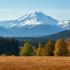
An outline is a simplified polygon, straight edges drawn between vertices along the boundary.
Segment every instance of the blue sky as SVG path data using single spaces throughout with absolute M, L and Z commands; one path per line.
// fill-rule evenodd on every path
M 19 18 L 19 17 L 23 16 L 23 15 L 28 13 L 30 11 L 34 11 L 32 10 L 37 11 L 41 11 L 48 15 L 53 17 L 59 20 L 69 20 L 70 18 L 70 0 L 0 0 L 0 20 L 13 19 Z

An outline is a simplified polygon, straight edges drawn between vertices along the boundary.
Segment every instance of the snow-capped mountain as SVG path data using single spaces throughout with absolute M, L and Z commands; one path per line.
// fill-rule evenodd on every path
M 23 16 L 23 17 L 20 18 L 15 20 L 8 21 L 4 21 L 0 22 L 0 26 L 5 28 L 5 29 L 9 31 L 6 32 L 5 30 L 5 36 L 12 36 L 25 37 L 31 37 L 44 36 L 53 34 L 63 31 L 64 29 L 60 27 L 59 22 L 60 24 L 60 22 L 53 18 L 44 14 L 45 13 L 39 12 L 32 12 L 28 14 Z M 0 35 L 2 35 L 1 33 Z
M 19 24 L 13 25 L 11 26 L 14 27 L 22 27 L 26 25 L 30 25 L 32 26 L 39 25 L 43 25 L 41 24 L 46 25 L 58 25 L 59 22 L 55 19 L 51 18 L 53 17 L 47 16 L 41 12 L 32 12 L 30 13 L 29 14 L 22 17 L 18 19 Z
M 65 29 L 70 30 L 70 20 L 66 20 L 62 21 L 62 22 L 61 26 Z

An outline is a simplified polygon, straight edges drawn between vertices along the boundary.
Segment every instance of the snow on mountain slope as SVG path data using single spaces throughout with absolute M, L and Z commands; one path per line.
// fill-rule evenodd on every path
M 0 26 L 5 28 L 9 28 L 17 24 L 18 22 L 19 21 L 11 20 L 6 20 L 4 21 L 0 21 Z
M 32 12 L 30 13 L 29 14 L 24 16 L 24 17 L 18 19 L 19 23 L 20 24 L 17 24 L 13 27 L 22 27 L 26 25 L 31 25 L 32 26 L 44 24 L 42 25 L 60 25 L 58 24 L 59 22 L 57 20 L 52 18 L 53 17 L 47 16 L 41 12 Z
M 10 32 L 6 32 L 6 35 L 5 36 L 7 35 L 7 36 L 17 36 L 17 37 L 35 37 L 35 36 L 46 36 L 46 35 L 51 35 L 51 34 L 54 34 L 63 31 L 64 29 L 59 26 L 59 21 L 57 21 L 56 19 L 54 19 L 52 17 L 48 16 L 41 12 L 32 12 L 20 18 L 15 20 L 12 20 L 12 21 L 5 21 L 5 26 L 4 26 L 4 22 L 3 22 L 3 25 L 2 25 L 2 22 L 1 22 L 1 26 L 4 26 Z M 1 33 L 0 35 L 2 35 Z
M 62 24 L 61 25 L 64 29 L 69 30 L 70 30 L 70 20 L 66 20 L 62 21 Z
M 26 26 L 19 28 L 14 28 L 12 29 L 13 33 L 15 36 L 26 37 L 34 37 L 45 36 L 57 33 L 62 31 L 62 28 L 61 28 L 57 26 L 43 25 L 37 25 L 32 27 L 29 25 L 27 26 Z

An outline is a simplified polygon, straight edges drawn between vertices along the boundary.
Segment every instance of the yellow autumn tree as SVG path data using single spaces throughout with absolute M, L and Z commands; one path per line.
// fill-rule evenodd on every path
M 46 55 L 49 56 L 53 56 L 54 55 L 53 51 L 55 46 L 54 45 L 54 40 L 53 42 L 50 38 L 46 44 L 45 43 Z
M 39 43 L 39 47 L 37 48 L 36 55 L 39 56 L 46 56 L 46 49 L 44 45 L 45 44 Z
M 66 41 L 63 39 L 58 39 L 55 44 L 55 47 L 54 56 L 67 56 L 68 54 L 68 49 Z
M 30 42 L 25 42 L 23 46 L 23 47 L 20 52 L 20 56 L 32 56 L 34 53 L 33 48 Z

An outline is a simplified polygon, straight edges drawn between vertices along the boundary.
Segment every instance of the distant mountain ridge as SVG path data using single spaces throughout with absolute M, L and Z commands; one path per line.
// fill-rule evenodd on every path
M 33 43 L 38 42 L 45 42 L 49 39 L 53 40 L 54 41 L 55 41 L 61 38 L 66 39 L 70 39 L 70 30 L 65 30 L 67 31 L 64 31 L 51 35 L 38 37 L 17 37 L 15 38 L 21 42 L 25 41 L 29 41 Z
M 61 26 L 59 23 L 61 23 L 57 20 L 49 16 L 48 16 L 41 12 L 34 12 L 36 11 L 32 12 L 22 17 L 15 20 L 5 21 L 0 21 L 0 34 L 1 36 L 10 37 L 39 37 L 46 36 L 58 33 L 66 30 L 66 26 L 64 27 L 62 22 Z M 69 27 L 68 28 L 69 30 Z
M 56 38 L 56 40 L 60 38 L 70 38 L 70 30 L 65 30 L 67 31 L 63 31 L 52 35 L 47 36 L 47 37 L 55 40 Z

